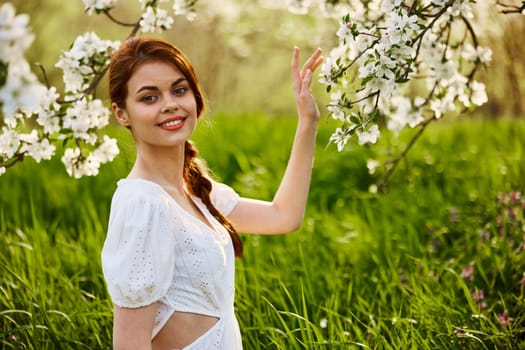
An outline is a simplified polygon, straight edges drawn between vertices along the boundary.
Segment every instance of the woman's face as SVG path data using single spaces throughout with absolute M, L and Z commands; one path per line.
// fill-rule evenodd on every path
M 195 128 L 197 117 L 197 108 L 195 95 L 184 75 L 174 66 L 161 61 L 155 61 L 142 64 L 136 69 L 127 84 L 128 93 L 125 103 L 125 108 L 120 108 L 114 103 L 112 107 L 118 121 L 123 125 L 130 128 L 138 148 L 145 147 L 151 148 L 160 147 L 169 147 L 181 145 L 189 138 Z

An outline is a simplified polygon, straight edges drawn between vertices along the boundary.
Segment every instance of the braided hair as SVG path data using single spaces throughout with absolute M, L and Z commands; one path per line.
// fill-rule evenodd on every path
M 206 176 L 206 171 L 203 163 L 198 157 L 198 152 L 194 145 L 189 141 L 185 141 L 185 148 L 184 171 L 183 175 L 185 182 L 188 186 L 191 194 L 201 199 L 201 200 L 206 206 L 208 210 L 215 218 L 219 222 L 226 228 L 230 235 L 234 246 L 235 256 L 242 257 L 243 250 L 242 246 L 242 242 L 234 227 L 211 202 L 210 193 L 212 189 L 212 183 Z

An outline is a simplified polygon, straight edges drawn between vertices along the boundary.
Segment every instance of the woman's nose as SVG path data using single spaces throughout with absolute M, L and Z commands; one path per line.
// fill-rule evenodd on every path
M 179 109 L 178 105 L 175 100 L 175 98 L 171 97 L 166 100 L 166 103 L 163 109 L 162 108 L 162 113 L 168 113 L 173 112 Z

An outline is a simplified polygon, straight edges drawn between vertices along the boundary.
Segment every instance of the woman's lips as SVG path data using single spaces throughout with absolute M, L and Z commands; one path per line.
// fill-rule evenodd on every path
M 185 118 L 181 116 L 180 117 L 170 118 L 166 120 L 159 124 L 158 124 L 162 129 L 169 130 L 173 130 L 181 128 L 184 124 Z

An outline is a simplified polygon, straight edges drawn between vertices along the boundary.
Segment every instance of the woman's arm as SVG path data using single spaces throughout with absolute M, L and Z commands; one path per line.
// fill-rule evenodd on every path
M 322 62 L 321 50 L 319 49 L 307 60 L 300 70 L 298 66 L 299 56 L 299 50 L 296 46 L 293 53 L 292 62 L 292 75 L 293 87 L 298 114 L 298 122 L 291 153 L 285 172 L 275 196 L 271 202 L 242 198 L 228 217 L 237 231 L 248 233 L 273 234 L 290 232 L 299 228 L 302 222 L 306 205 L 310 184 L 315 147 L 317 125 L 320 117 L 320 112 L 310 89 L 313 73 Z
M 152 350 L 152 343 L 151 339 L 156 311 L 158 305 L 155 303 L 144 307 L 136 308 L 123 308 L 116 306 L 114 308 L 113 335 L 113 350 Z

